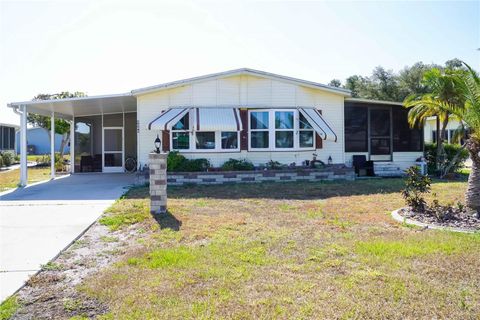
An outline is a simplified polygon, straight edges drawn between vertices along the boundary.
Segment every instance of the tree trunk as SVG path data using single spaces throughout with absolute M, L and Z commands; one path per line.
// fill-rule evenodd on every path
M 64 155 L 64 149 L 66 144 L 67 146 L 69 138 L 69 133 L 66 133 L 62 135 L 62 137 L 61 144 L 59 149 L 60 159 L 62 159 Z
M 437 169 L 439 173 L 439 175 L 441 175 L 443 168 L 445 164 L 445 157 L 446 157 L 443 146 L 445 133 L 446 132 L 446 128 L 448 124 L 448 116 L 441 124 L 441 129 L 440 126 L 440 120 L 438 116 L 437 117 Z
M 466 143 L 467 148 L 470 154 L 472 162 L 472 166 L 470 174 L 469 174 L 467 190 L 465 196 L 466 206 L 477 215 L 480 213 L 480 158 L 479 154 L 480 150 L 480 141 L 470 138 Z
M 466 145 L 465 143 L 464 143 L 457 152 L 450 162 L 443 168 L 440 178 L 442 178 L 443 179 L 449 172 L 454 165 L 456 165 L 457 162 L 459 157 Z
M 437 114 L 436 121 L 436 137 L 437 141 L 436 160 L 436 169 L 439 170 L 440 170 L 440 161 L 441 151 L 442 139 L 440 127 L 440 119 L 438 115 Z

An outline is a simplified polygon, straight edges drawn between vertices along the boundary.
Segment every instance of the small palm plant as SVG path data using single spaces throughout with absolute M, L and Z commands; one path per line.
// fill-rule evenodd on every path
M 403 197 L 408 205 L 416 212 L 421 212 L 425 211 L 426 207 L 426 202 L 423 195 L 431 191 L 431 180 L 427 175 L 422 175 L 419 168 L 414 165 L 406 170 L 405 188 L 401 192 Z

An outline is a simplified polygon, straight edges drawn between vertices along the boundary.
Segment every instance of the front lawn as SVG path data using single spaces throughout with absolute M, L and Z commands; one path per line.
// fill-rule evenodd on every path
M 17 187 L 20 181 L 20 169 L 10 170 L 11 171 L 0 172 L 0 192 Z M 28 167 L 28 183 L 33 183 L 50 179 L 50 167 L 34 168 L 36 167 Z
M 138 244 L 112 266 L 87 279 L 78 287 L 81 293 L 98 300 L 109 309 L 103 319 L 248 318 L 299 318 L 453 318 L 462 319 L 475 318 L 480 312 L 480 236 L 418 229 L 400 225 L 391 219 L 389 212 L 404 205 L 399 192 L 402 186 L 400 178 L 337 183 L 298 183 L 184 187 L 169 189 L 169 213 L 156 221 L 148 214 L 147 188 L 132 189 L 125 198 L 117 202 L 101 221 L 112 230 L 135 230 L 139 233 Z M 433 183 L 433 189 L 441 203 L 462 201 L 466 182 L 437 182 Z

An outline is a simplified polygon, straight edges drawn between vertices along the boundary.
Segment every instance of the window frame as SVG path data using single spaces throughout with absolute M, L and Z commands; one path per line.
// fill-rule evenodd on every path
M 217 131 L 199 130 L 197 131 L 193 130 L 194 117 L 192 111 L 188 111 L 186 115 L 188 115 L 189 119 L 189 130 L 173 130 L 173 125 L 171 130 L 169 131 L 170 147 L 170 151 L 177 151 L 181 153 L 227 153 L 240 152 L 240 131 Z M 196 149 L 196 136 L 197 132 L 213 132 L 215 135 L 215 148 L 211 149 Z M 173 146 L 173 133 L 178 132 L 189 133 L 189 149 L 175 149 Z M 222 149 L 221 137 L 223 132 L 237 132 L 237 148 L 233 149 Z
M 259 152 L 266 151 L 271 152 L 310 151 L 316 150 L 316 143 L 317 135 L 314 129 L 300 129 L 300 112 L 298 109 L 286 108 L 277 108 L 273 109 L 248 109 L 248 152 Z M 276 129 L 275 122 L 275 116 L 276 112 L 293 112 L 293 129 Z M 251 112 L 268 112 L 269 125 L 268 129 L 251 129 Z M 251 133 L 257 131 L 267 131 L 269 136 L 269 148 L 253 148 L 251 144 Z M 276 131 L 293 131 L 293 148 L 276 148 Z M 300 147 L 300 131 L 313 131 L 313 145 L 310 147 Z

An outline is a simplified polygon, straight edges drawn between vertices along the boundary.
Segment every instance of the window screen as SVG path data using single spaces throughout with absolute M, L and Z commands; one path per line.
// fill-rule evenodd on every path
M 357 107 L 345 106 L 345 152 L 368 152 L 368 145 L 367 141 L 368 133 L 368 107 Z

